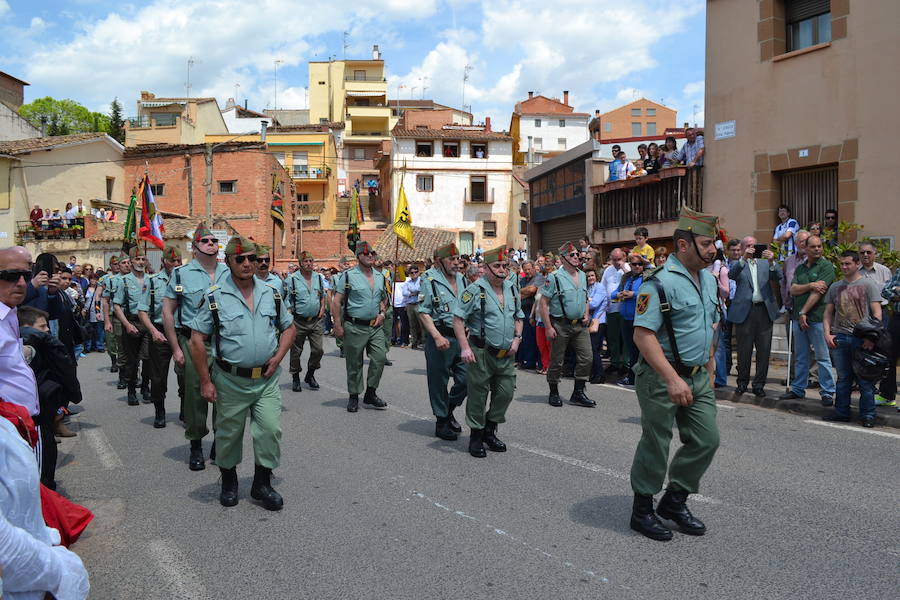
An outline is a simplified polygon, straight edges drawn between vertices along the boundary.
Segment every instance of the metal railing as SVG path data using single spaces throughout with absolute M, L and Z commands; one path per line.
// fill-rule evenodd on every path
M 367 76 L 365 77 L 361 77 L 350 75 L 345 77 L 345 81 L 350 82 L 354 81 L 367 82 L 386 82 L 386 78 L 382 77 L 371 77 Z
M 302 169 L 295 166 L 292 170 L 291 175 L 292 179 L 323 179 L 327 178 L 326 170 L 314 167 L 313 168 L 303 167 Z
M 77 217 L 73 219 L 44 219 L 33 221 L 28 220 L 22 221 L 16 221 L 16 235 L 19 243 L 43 240 L 76 239 L 84 238 L 84 217 Z
M 600 230 L 677 220 L 680 209 L 685 206 L 698 211 L 702 210 L 703 188 L 703 167 L 675 167 L 668 169 L 664 169 L 660 174 L 613 182 L 603 185 L 592 187 L 594 206 L 594 230 Z
M 156 114 L 128 117 L 126 120 L 131 128 L 171 127 L 176 125 L 180 116 L 172 113 L 160 113 Z

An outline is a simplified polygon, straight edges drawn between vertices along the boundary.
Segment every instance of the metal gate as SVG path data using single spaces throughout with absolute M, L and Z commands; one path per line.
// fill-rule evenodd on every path
M 556 252 L 559 247 L 567 241 L 571 241 L 577 244 L 577 240 L 586 234 L 586 218 L 585 214 L 581 214 L 575 216 L 556 219 L 540 223 L 540 249 L 546 252 Z M 536 256 L 536 250 L 531 253 Z
M 817 222 L 822 223 L 827 209 L 837 209 L 838 203 L 837 192 L 838 166 L 823 167 L 781 173 L 781 191 L 782 203 L 786 205 L 791 209 L 792 217 L 797 220 L 801 228 L 806 228 L 810 223 Z

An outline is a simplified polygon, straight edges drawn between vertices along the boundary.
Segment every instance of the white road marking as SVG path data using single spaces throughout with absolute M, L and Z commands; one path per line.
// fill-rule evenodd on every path
M 94 429 L 80 430 L 81 434 L 97 455 L 104 469 L 113 469 L 123 467 L 123 463 L 111 445 L 107 437 L 99 427 Z
M 601 387 L 622 392 L 629 392 L 636 395 L 636 390 L 620 386 L 613 384 L 608 384 L 604 383 L 602 384 L 595 384 L 590 387 Z M 715 406 L 728 410 L 735 410 L 737 407 L 722 404 L 721 401 L 717 401 Z
M 172 541 L 163 539 L 156 539 L 149 542 L 148 552 L 162 575 L 159 579 L 162 587 L 167 588 L 169 593 L 168 597 L 185 599 L 210 598 L 196 573 L 188 566 L 184 556 Z
M 900 434 L 893 433 L 871 429 L 865 428 L 858 426 L 836 423 L 814 420 L 804 420 L 803 422 L 822 426 L 846 430 L 880 436 L 900 439 Z

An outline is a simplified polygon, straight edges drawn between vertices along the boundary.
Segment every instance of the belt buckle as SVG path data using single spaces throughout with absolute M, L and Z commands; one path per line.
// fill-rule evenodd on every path
M 261 378 L 262 374 L 262 367 L 255 367 L 251 369 L 251 374 L 250 378 L 252 379 L 256 379 Z
M 180 294 L 182 293 L 184 288 L 183 287 L 182 285 L 177 285 L 173 288 L 175 292 Z
M 377 316 L 376 318 L 369 321 L 369 326 L 374 327 L 376 326 Z
M 701 368 L 701 365 L 696 365 L 691 368 L 691 376 L 693 376 L 697 374 Z
M 577 319 L 571 319 L 570 322 L 571 325 L 575 325 L 578 324 L 579 320 Z
M 508 352 L 507 348 L 502 350 L 498 351 L 496 355 L 497 358 L 505 358 Z

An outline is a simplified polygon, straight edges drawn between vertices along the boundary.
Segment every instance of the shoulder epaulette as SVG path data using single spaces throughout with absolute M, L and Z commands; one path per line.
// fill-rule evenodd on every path
M 643 276 L 644 280 L 649 279 L 655 277 L 657 273 L 661 271 L 664 268 L 661 266 L 657 266 L 645 272 Z

